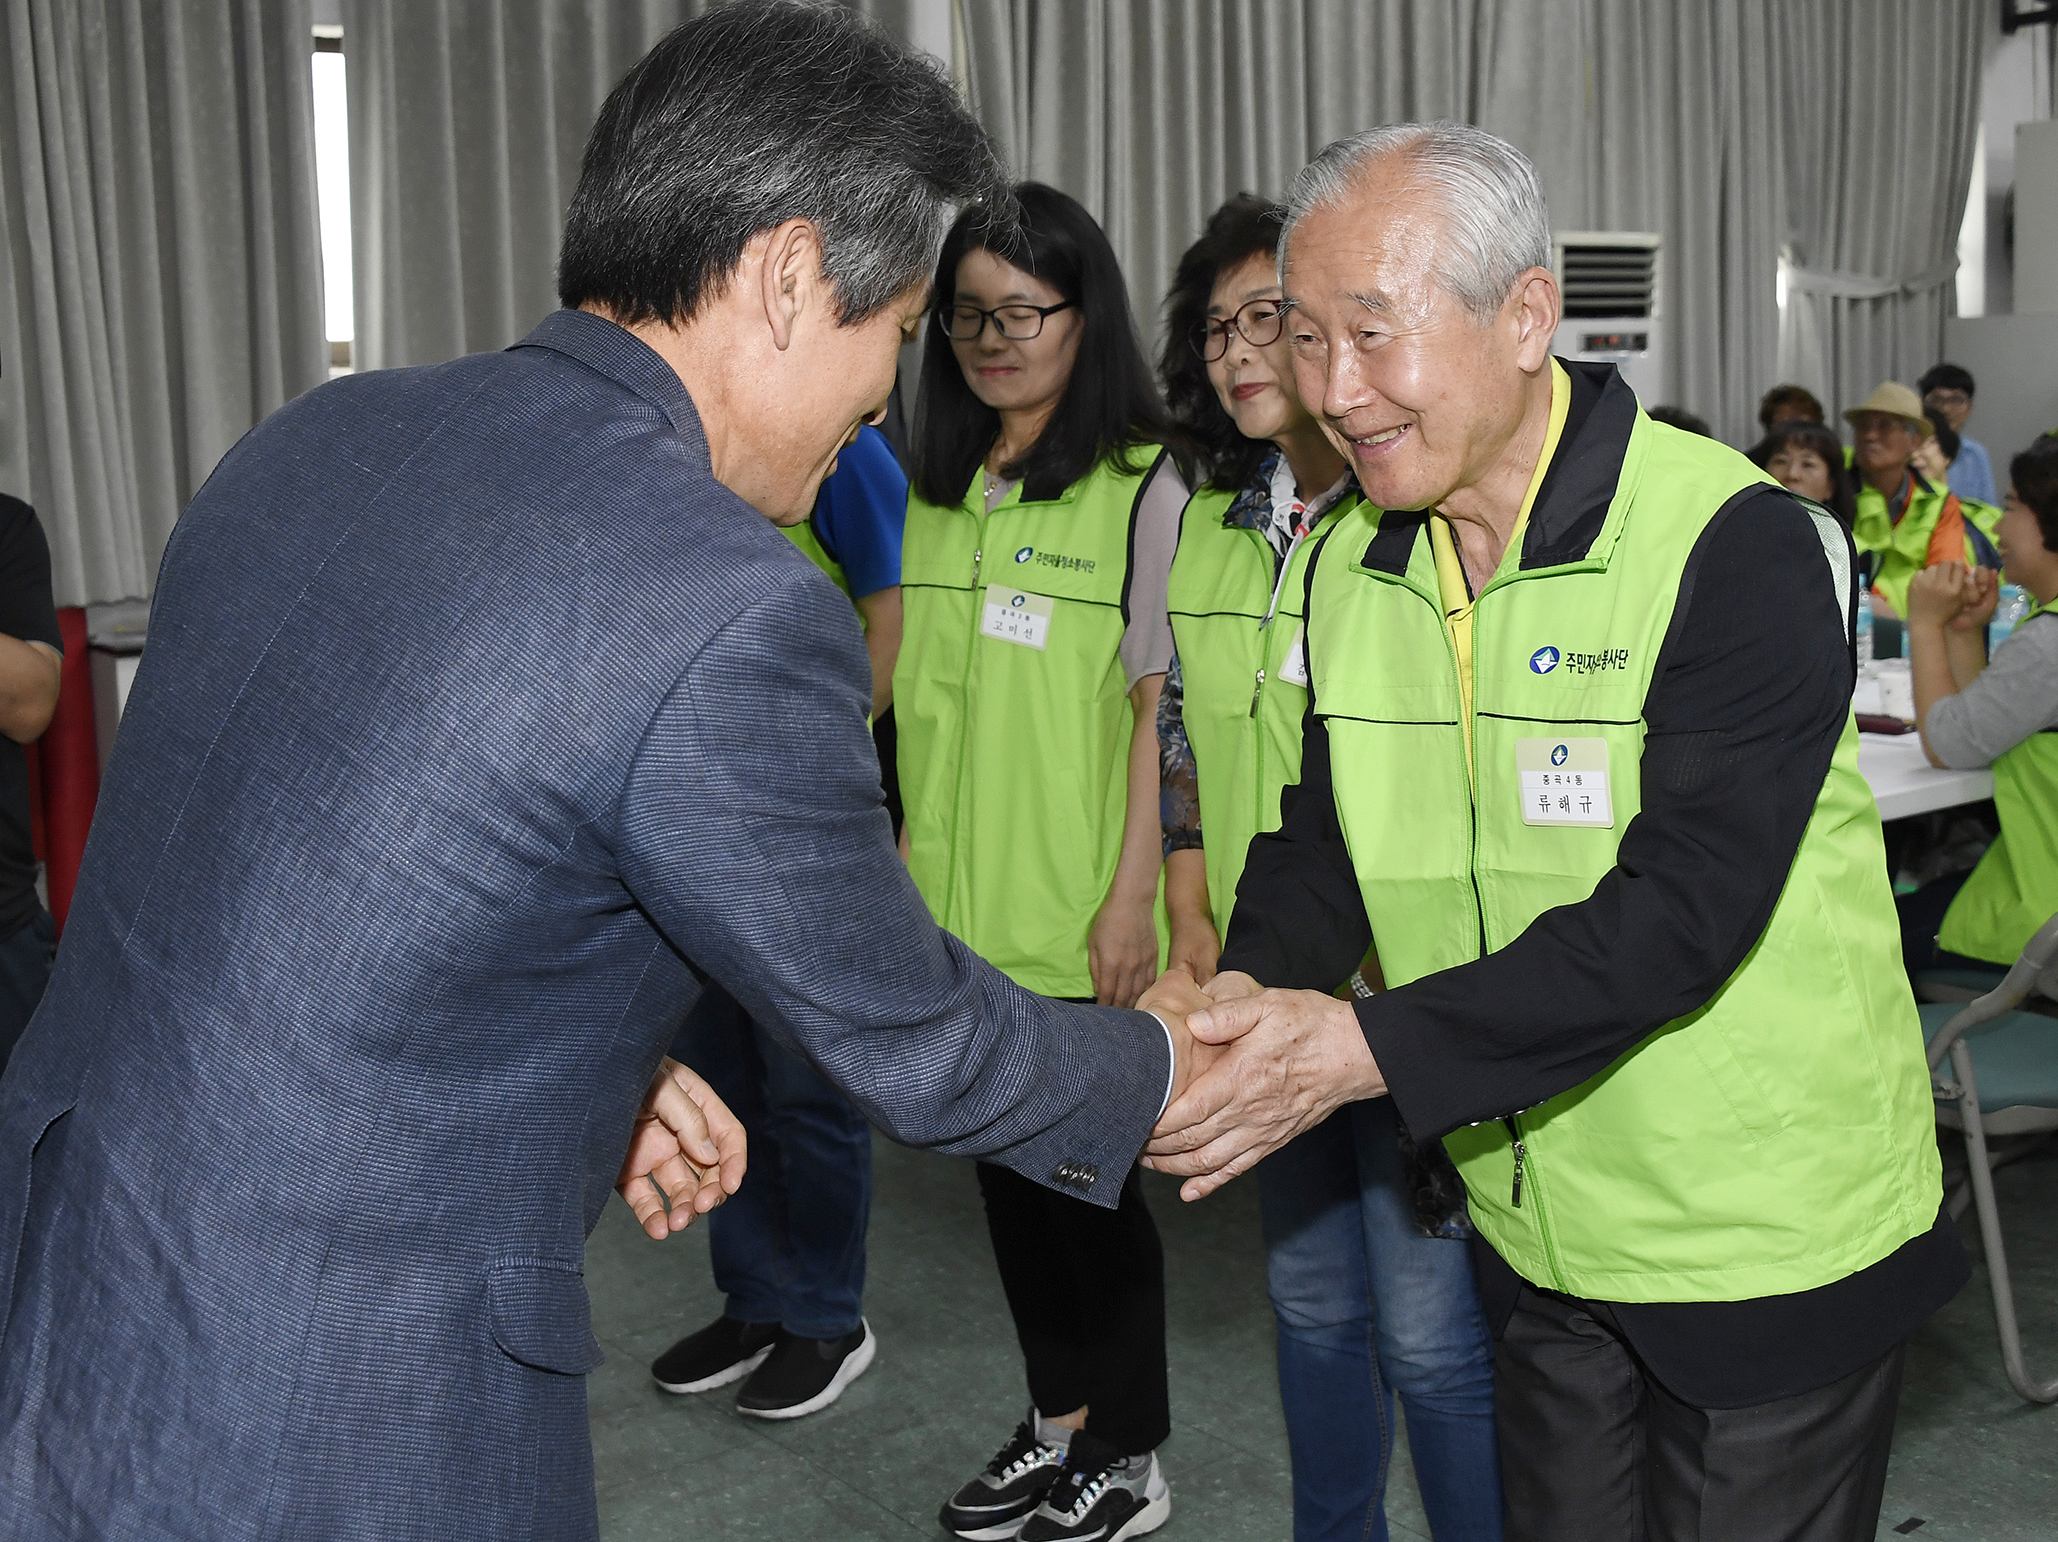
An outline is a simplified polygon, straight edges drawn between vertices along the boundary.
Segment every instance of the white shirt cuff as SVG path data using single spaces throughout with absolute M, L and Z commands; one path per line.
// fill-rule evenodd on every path
M 1176 1071 L 1176 1047 L 1171 1028 L 1165 1018 L 1152 1010 L 1149 1014 L 1159 1022 L 1165 1033 L 1168 1052 L 1168 1065 L 1165 1090 L 1159 1113 L 1160 1119 L 1168 1106 L 1173 1090 Z

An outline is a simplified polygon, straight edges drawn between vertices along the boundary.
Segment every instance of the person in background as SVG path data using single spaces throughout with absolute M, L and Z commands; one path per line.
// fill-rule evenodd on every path
M 1938 562 L 1957 561 L 1998 569 L 1999 557 L 1988 537 L 1966 516 L 1959 500 L 1947 487 L 1931 481 L 1912 465 L 1917 452 L 1933 430 L 1914 391 L 1900 382 L 1881 383 L 1864 403 L 1843 414 L 1854 428 L 1854 465 L 1859 481 L 1853 536 L 1860 552 L 1873 554 L 1872 593 L 1879 613 L 1897 618 L 1904 614 L 1908 581 L 1920 569 Z
M 1077 201 L 1045 185 L 1020 184 L 1020 236 L 998 241 L 965 219 L 947 235 L 936 272 L 915 423 L 904 560 L 905 629 L 894 683 L 908 869 L 938 922 L 1023 986 L 1060 997 L 1129 1006 L 1154 980 L 1161 960 L 1158 756 L 1152 722 L 1173 646 L 1164 593 L 1187 490 L 1167 445 L 1175 438 L 1136 340 L 1122 275 L 1104 233 Z M 1064 1168 L 1056 1180 L 1082 1195 L 1098 1181 L 1121 1191 L 1115 1210 L 1096 1209 L 988 1163 L 977 1169 L 995 1256 L 1026 1364 L 1032 1411 L 986 1466 L 941 1507 L 942 1526 L 963 1537 L 1021 1536 L 1027 1542 L 1140 1535 L 1162 1524 L 1171 1507 L 1155 1451 L 1169 1433 L 1162 1250 L 1134 1168 L 1100 1174 Z
M 829 1406 L 873 1362 L 877 1339 L 861 1315 L 871 1186 L 870 1127 L 861 1113 L 798 1052 L 756 1023 L 726 991 L 711 985 L 673 1042 L 673 1057 L 694 1067 L 744 1126 L 756 1177 L 709 1217 L 709 1254 L 725 1310 L 714 1322 L 673 1344 L 650 1368 L 657 1385 L 674 1394 L 700 1393 L 743 1381 L 734 1405 L 741 1415 L 790 1420 Z M 785 532 L 853 602 L 863 626 L 871 667 L 874 722 L 891 706 L 891 678 L 901 637 L 900 552 L 907 493 L 906 477 L 881 430 L 868 425 L 838 455 L 836 469 L 824 480 L 808 520 Z
M 1821 423 L 1789 418 L 1769 431 L 1746 455 L 1782 486 L 1829 509 L 1848 531 L 1855 520 L 1855 478 L 1846 463 L 1843 446 L 1835 433 Z
M 1781 424 L 1795 421 L 1819 424 L 1825 423 L 1825 411 L 1820 401 L 1803 386 L 1788 383 L 1777 386 L 1766 393 L 1759 406 L 1758 417 L 1761 427 L 1767 434 Z
M 1932 419 L 1933 433 L 1918 449 L 1910 464 L 1933 486 L 1946 486 L 1951 472 L 1963 454 L 1963 439 L 1949 424 L 1939 419 Z M 1994 538 L 2002 513 L 2000 506 L 1954 491 L 1952 495 L 1957 498 L 1965 518 L 1990 542 Z
M 1224 205 L 1181 259 L 1169 297 L 1161 372 L 1173 415 L 1198 445 L 1211 476 L 1187 504 L 1168 594 L 1176 648 L 1157 716 L 1172 966 L 1211 979 L 1251 838 L 1278 825 L 1281 790 L 1299 780 L 1301 721 L 1307 705 L 1303 602 L 1309 555 L 1358 496 L 1347 464 L 1298 397 L 1275 261 L 1283 207 L 1245 193 Z M 1445 1542 L 1500 1537 L 1501 1503 L 1493 1405 L 1493 1352 L 1467 1243 L 1463 1190 L 1439 1145 L 1406 1148 L 1389 1098 L 1350 1104 L 1257 1166 L 1282 1398 L 1292 1457 L 1295 1542 L 1365 1542 L 1389 1535 L 1383 1507 L 1396 1390 L 1407 1416 L 1411 1459 L 1432 1532 Z M 1361 970 L 1351 988 L 1372 989 Z
M 1992 765 L 2000 833 L 1972 872 L 1946 876 L 1899 900 L 1905 959 L 1911 976 L 1931 966 L 2013 964 L 2031 935 L 2058 910 L 2058 616 L 2051 608 L 2058 599 L 2058 438 L 2047 434 L 2014 458 L 1998 536 L 2005 579 L 2024 588 L 2035 604 L 1987 661 L 1984 636 L 2000 587 L 1992 572 L 1958 563 L 1935 564 L 1911 579 L 1907 625 L 1918 727 L 1931 764 L 1954 769 Z
M 1973 408 L 1976 386 L 1972 373 L 1957 364 L 1939 363 L 1923 374 L 1917 382 L 1924 408 L 1931 421 L 1947 425 L 1960 437 L 1960 449 L 1950 460 L 1949 489 L 1964 499 L 1974 499 L 1990 507 L 1999 501 L 1989 453 L 1982 443 L 1965 435 L 1964 428 Z
M 48 545 L 37 517 L 28 503 L 0 494 L 0 730 L 13 745 L 0 749 L 0 1067 L 4 1064 L 41 999 L 50 974 L 56 939 L 54 922 L 37 891 L 25 746 L 42 736 L 54 713 L 61 686 L 62 640 L 53 599 Z
M 1702 437 L 1714 438 L 1712 428 L 1705 419 L 1684 408 L 1675 406 L 1659 406 L 1649 409 L 1648 414 L 1652 420 Z

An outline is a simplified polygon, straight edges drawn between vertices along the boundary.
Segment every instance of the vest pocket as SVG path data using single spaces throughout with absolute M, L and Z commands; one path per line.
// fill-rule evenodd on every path
M 1738 1055 L 1719 1019 L 1705 1011 L 1677 1030 L 1714 1087 L 1729 1106 L 1740 1128 L 1753 1142 L 1762 1145 L 1789 1129 L 1789 1120 L 1783 1108 L 1756 1072 Z
M 549 1260 L 520 1259 L 497 1261 L 489 1267 L 486 1285 L 491 1327 L 495 1342 L 510 1359 L 534 1368 L 565 1375 L 584 1376 L 604 1359 L 590 1326 L 590 1304 L 579 1265 Z

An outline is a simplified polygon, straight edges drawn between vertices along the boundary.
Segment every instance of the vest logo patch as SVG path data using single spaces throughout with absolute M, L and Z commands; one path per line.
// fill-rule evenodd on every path
M 1562 767 L 1568 758 L 1569 753 L 1567 745 L 1559 744 L 1553 748 L 1550 758 L 1553 767 Z
M 1024 546 L 1015 553 L 1013 560 L 1018 564 L 1034 563 L 1052 569 L 1074 571 L 1090 574 L 1096 570 L 1097 560 L 1063 555 L 1052 552 L 1036 550 L 1033 546 Z
M 1529 668 L 1538 675 L 1548 674 L 1562 665 L 1572 674 L 1592 674 L 1605 671 L 1627 669 L 1630 651 L 1625 648 L 1603 649 L 1591 652 L 1563 651 L 1553 646 L 1546 646 L 1537 650 L 1529 659 Z

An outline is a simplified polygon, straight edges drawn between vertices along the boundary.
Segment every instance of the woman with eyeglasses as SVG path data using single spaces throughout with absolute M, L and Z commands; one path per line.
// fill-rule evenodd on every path
M 1167 904 L 1172 926 L 1171 964 L 1211 979 L 1252 838 L 1280 825 L 1282 790 L 1298 782 L 1307 675 L 1302 627 L 1306 573 L 1326 533 L 1359 498 L 1347 466 L 1297 392 L 1275 255 L 1283 209 L 1245 193 L 1223 205 L 1181 260 L 1166 305 L 1169 326 L 1160 365 L 1173 418 L 1196 444 L 1208 477 L 1186 506 L 1168 592 L 1176 652 L 1158 708 Z M 1256 1167 L 1277 1331 L 1278 1372 L 1292 1459 L 1296 1542 L 1386 1538 L 1383 1506 L 1394 1394 L 1398 1391 L 1423 1504 L 1437 1542 L 1501 1537 L 1501 1499 L 1493 1401 L 1493 1350 L 1469 1254 L 1462 1184 L 1439 1146 L 1418 1153 L 1385 1098 L 1347 1105 Z M 1375 956 L 1341 989 L 1368 995 L 1381 985 Z
M 1055 997 L 1131 1006 L 1158 975 L 1161 957 L 1157 753 L 1151 722 L 1172 648 L 1164 588 L 1187 490 L 1166 446 L 1172 434 L 1135 335 L 1121 273 L 1103 232 L 1073 198 L 1033 182 L 1019 186 L 1020 231 L 1002 240 L 968 214 L 947 235 L 937 269 L 912 441 L 911 487 L 903 549 L 903 644 L 893 681 L 909 871 L 939 923 L 1025 987 Z M 1032 1410 L 989 1463 L 943 1505 L 941 1524 L 962 1538 L 1103 1539 L 1155 1531 L 1170 1510 L 1154 1451 L 1169 1432 L 1161 1247 L 1134 1172 L 1056 1173 L 1067 1194 L 983 1162 L 977 1169 L 993 1247 L 1025 1361 Z M 1113 1210 L 1076 1197 L 1099 1185 L 1120 1189 Z

